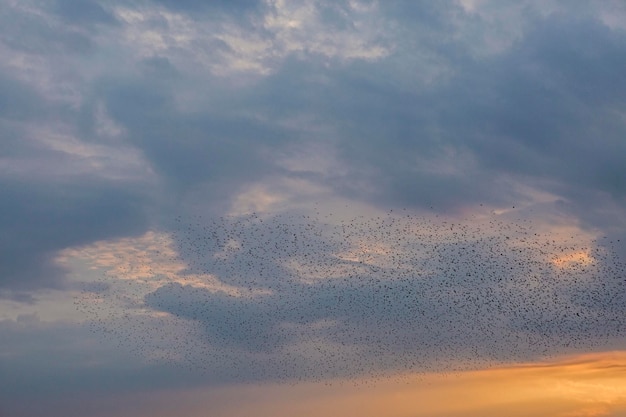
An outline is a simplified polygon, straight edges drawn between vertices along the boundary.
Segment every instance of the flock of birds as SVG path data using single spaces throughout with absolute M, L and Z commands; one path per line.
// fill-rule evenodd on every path
M 141 281 L 105 274 L 97 291 L 88 289 L 76 303 L 83 312 L 90 314 L 93 330 L 118 340 L 146 358 L 202 370 L 217 380 L 326 380 L 337 377 L 382 376 L 412 372 L 456 370 L 604 346 L 621 339 L 626 332 L 626 266 L 616 253 L 616 242 L 579 235 L 558 233 L 530 220 L 512 220 L 499 216 L 461 220 L 391 211 L 374 217 L 309 214 L 251 215 L 214 218 L 177 219 L 167 251 L 153 254 L 184 266 L 172 280 L 155 268 Z M 129 264 L 128 275 L 145 265 Z

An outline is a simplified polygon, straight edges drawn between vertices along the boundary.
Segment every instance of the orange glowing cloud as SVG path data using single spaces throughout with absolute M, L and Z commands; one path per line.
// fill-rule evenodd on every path
M 552 259 L 552 264 L 560 269 L 564 269 L 564 268 L 581 266 L 593 264 L 595 262 L 595 258 L 586 250 L 579 250 L 577 251 L 573 251 L 557 256 Z

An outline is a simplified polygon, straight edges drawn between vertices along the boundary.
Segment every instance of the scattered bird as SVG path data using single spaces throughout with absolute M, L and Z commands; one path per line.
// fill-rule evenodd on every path
M 452 218 L 419 216 L 403 210 L 372 217 L 331 214 L 260 214 L 186 219 L 179 216 L 167 242 L 155 242 L 152 261 L 143 264 L 139 258 L 127 265 L 127 270 L 103 276 L 101 284 L 87 288 L 76 303 L 90 318 L 91 330 L 114 338 L 146 359 L 169 362 L 224 379 L 327 380 L 334 377 L 380 377 L 410 372 L 453 370 L 528 359 L 601 346 L 623 337 L 626 332 L 626 266 L 618 257 L 611 241 L 592 241 L 577 235 L 556 237 L 529 219 L 503 220 L 498 216 L 461 220 Z M 185 267 L 164 271 L 163 262 Z

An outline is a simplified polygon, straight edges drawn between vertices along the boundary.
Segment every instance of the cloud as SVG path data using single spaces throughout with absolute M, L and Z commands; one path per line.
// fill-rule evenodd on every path
M 305 415 L 312 412 L 325 415 L 352 414 L 367 416 L 378 416 L 382 414 L 395 417 L 440 415 L 445 417 L 463 414 L 473 416 L 527 415 L 530 410 L 537 416 L 585 417 L 594 416 L 621 417 L 626 406 L 623 387 L 624 352 L 605 352 L 598 354 L 562 357 L 549 361 L 523 363 L 515 366 L 503 366 L 486 370 L 476 370 L 444 376 L 436 374 L 406 375 L 398 380 L 361 379 L 350 381 L 338 379 L 330 386 L 327 381 L 314 384 L 232 384 L 224 387 L 204 386 L 177 388 L 165 387 L 141 392 L 121 393 L 105 398 L 95 395 L 71 396 L 63 402 L 49 401 L 16 405 L 11 401 L 3 404 L 3 410 L 11 411 L 11 415 L 31 415 L 46 411 L 52 415 L 77 416 L 87 414 L 97 416 L 119 415 L 125 417 L 149 415 L 162 417 L 182 412 L 189 416 L 204 416 L 208 408 L 214 416 L 248 415 L 277 416 Z M 448 401 L 454 397 L 459 401 Z
M 66 247 L 87 243 L 94 239 L 101 239 L 118 235 L 137 233 L 146 226 L 140 194 L 118 188 L 102 182 L 92 181 L 89 185 L 77 183 L 55 183 L 48 185 L 29 182 L 9 182 L 5 180 L 0 187 L 5 198 L 1 206 L 2 217 L 1 225 L 4 232 L 0 241 L 2 256 L 0 278 L 0 288 L 6 291 L 30 291 L 40 288 L 58 288 L 63 286 L 64 271 L 53 262 L 56 252 Z
M 160 363 L 196 365 L 218 383 L 343 376 L 459 366 L 476 366 L 563 352 L 623 345 L 624 289 L 620 279 L 626 254 L 624 104 L 625 30 L 625 9 L 617 2 L 518 1 L 240 1 L 150 0 L 141 2 L 56 0 L 52 2 L 6 0 L 0 8 L 0 291 L 6 318 L 69 298 L 82 285 L 77 304 L 88 321 L 121 346 Z M 7 373 L 53 378 L 71 358 L 61 354 L 58 367 L 24 361 L 2 365 Z M 50 334 L 30 322 L 11 350 L 45 339 Z M 86 378 L 95 391 L 113 376 L 97 366 Z M 542 236 L 516 234 L 506 241 L 506 233 L 528 223 Z M 400 228 L 404 208 L 424 229 Z M 3 322 L 0 337 L 11 339 L 17 330 Z M 79 341 L 84 334 L 63 328 L 60 333 Z M 466 234 L 452 237 L 451 222 Z M 468 234 L 489 218 L 496 222 Z M 138 390 L 147 373 L 132 382 Z M 23 380 L 13 391 L 27 390 Z M 117 361 L 109 350 L 102 358 Z
M 44 322 L 36 314 L 20 316 L 15 320 L 0 320 L 0 331 L 6 339 L 0 351 L 0 369 L 4 377 L 0 379 L 0 388 L 4 394 L 0 410 L 11 415 L 35 415 L 43 413 L 52 416 L 92 414 L 102 412 L 105 416 L 115 412 L 116 406 L 108 403 L 108 399 L 116 396 L 123 397 L 129 392 L 148 391 L 174 387 L 173 381 L 181 382 L 181 377 L 191 383 L 197 377 L 174 366 L 166 366 L 144 359 L 138 361 L 137 356 L 119 348 L 119 341 L 92 330 L 93 323 Z M 130 406 L 126 404 L 119 412 L 124 412 Z
M 621 32 L 614 32 L 594 20 L 574 20 L 556 17 L 536 19 L 526 30 L 525 36 L 500 54 L 477 60 L 458 54 L 454 49 L 442 52 L 450 68 L 457 73 L 425 92 L 395 89 L 369 77 L 351 89 L 349 83 L 335 84 L 331 92 L 344 102 L 340 107 L 329 103 L 329 108 L 342 115 L 344 158 L 368 174 L 368 179 L 379 192 L 374 195 L 376 199 L 414 205 L 431 203 L 447 206 L 479 201 L 500 202 L 520 198 L 497 184 L 496 178 L 505 175 L 520 178 L 583 204 L 590 199 L 582 196 L 602 190 L 623 204 L 619 183 L 624 174 L 617 156 L 624 153 L 619 135 L 623 128 L 622 117 L 616 110 L 616 103 L 623 103 L 625 97 L 618 91 L 605 91 L 622 82 L 623 75 L 616 69 L 624 65 L 617 62 L 624 54 L 618 51 L 624 44 Z M 458 172 L 440 173 L 428 171 L 425 162 L 454 166 Z M 449 191 L 453 201 L 447 201 L 436 194 L 441 190 Z M 382 71 L 395 71 L 394 67 L 385 67 Z M 420 196 L 411 200 L 406 196 Z
M 256 364 L 263 369 L 273 369 L 267 378 L 298 378 L 298 373 L 276 374 L 275 361 L 289 360 L 290 354 L 304 348 L 334 353 L 322 360 L 307 356 L 319 373 L 349 372 L 382 373 L 398 367 L 411 370 L 438 369 L 452 363 L 474 364 L 534 358 L 564 350 L 590 349 L 623 337 L 621 301 L 626 291 L 619 281 L 624 264 L 613 250 L 571 228 L 512 222 L 496 217 L 462 222 L 414 217 L 403 212 L 380 216 L 375 220 L 346 219 L 324 223 L 318 218 L 301 215 L 302 223 L 290 216 L 240 216 L 211 223 L 183 225 L 177 241 L 183 243 L 179 250 L 193 280 L 198 278 L 197 270 L 244 291 L 236 294 L 190 285 L 182 281 L 161 286 L 145 295 L 145 306 L 197 324 L 205 335 L 195 342 L 227 350 L 235 349 L 243 355 L 270 355 Z M 259 292 L 245 293 L 245 288 Z
M 116 20 L 112 13 L 104 8 L 98 1 L 57 0 L 53 10 L 67 22 L 86 28 L 91 24 L 115 24 Z
M 154 3 L 163 5 L 172 10 L 185 13 L 210 12 L 219 11 L 225 13 L 230 13 L 235 14 L 247 11 L 258 11 L 262 6 L 264 2 L 257 0 L 237 0 L 233 1 L 221 0 L 209 3 L 199 0 L 184 0 L 180 1 L 166 0 L 155 0 Z

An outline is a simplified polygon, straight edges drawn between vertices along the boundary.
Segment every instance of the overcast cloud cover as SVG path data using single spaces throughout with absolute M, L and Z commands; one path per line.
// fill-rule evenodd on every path
M 436 360 L 464 361 L 476 354 L 487 360 L 519 360 L 570 351 L 561 343 L 512 346 L 516 324 L 545 342 L 564 331 L 584 349 L 626 349 L 623 330 L 626 296 L 624 263 L 626 253 L 626 5 L 620 1 L 424 1 L 142 0 L 0 0 L 0 415 L 95 415 L 91 406 L 110 394 L 243 381 L 320 378 L 401 369 L 419 370 Z M 354 299 L 372 299 L 380 274 L 429 269 L 434 280 L 450 272 L 434 261 L 371 261 L 378 269 L 365 271 L 335 256 L 351 246 L 331 234 L 340 227 L 330 219 L 316 223 L 317 235 L 294 220 L 315 211 L 322 217 L 331 213 L 376 215 L 404 210 L 440 231 L 434 216 L 447 216 L 464 225 L 468 216 L 498 216 L 497 225 L 522 220 L 536 223 L 543 233 L 572 233 L 575 245 L 613 251 L 596 265 L 594 280 L 559 284 L 553 310 L 516 321 L 512 310 L 532 299 L 537 310 L 544 301 L 501 285 L 492 277 L 457 288 L 475 297 L 517 295 L 510 309 L 492 317 L 488 304 L 471 310 L 482 326 L 499 335 L 495 346 L 478 337 L 467 340 L 471 351 L 432 344 L 415 348 L 415 339 L 454 341 L 458 327 L 442 325 L 438 284 L 391 281 L 384 291 L 390 299 L 355 308 Z M 264 246 L 297 251 L 333 268 L 334 282 L 303 280 L 314 261 L 298 258 L 300 275 L 263 255 L 254 267 L 267 272 L 262 282 L 244 266 L 247 258 L 218 255 L 228 247 L 229 232 L 258 254 Z M 276 224 L 309 238 L 311 247 L 255 239 Z M 288 348 L 315 342 L 351 362 L 326 362 L 305 350 Z M 367 244 L 387 242 L 365 219 L 354 229 Z M 466 247 L 483 250 L 495 247 L 486 238 L 504 239 L 494 225 Z M 226 246 L 207 245 L 200 254 L 193 245 L 217 230 Z M 356 340 L 360 357 L 377 358 L 368 370 L 343 347 Z M 460 253 L 449 239 L 428 253 L 439 257 Z M 387 344 L 379 333 L 389 326 L 408 332 Z M 428 312 L 421 323 L 410 320 L 414 303 Z M 363 280 L 356 286 L 344 269 L 358 270 Z M 562 318 L 573 304 L 584 319 Z M 507 320 L 506 329 L 491 324 L 494 317 Z M 210 255 L 225 260 L 220 264 L 202 263 Z M 413 254 L 410 238 L 398 249 Z M 515 250 L 505 247 L 508 262 L 515 262 Z M 174 336 L 192 341 L 183 351 Z M 467 325 L 463 311 L 450 319 Z M 404 361 L 417 356 L 421 365 L 407 366 Z M 157 331 L 165 322 L 169 330 L 165 336 Z M 131 297 L 120 284 L 134 287 Z M 524 255 L 540 256 L 530 248 Z

